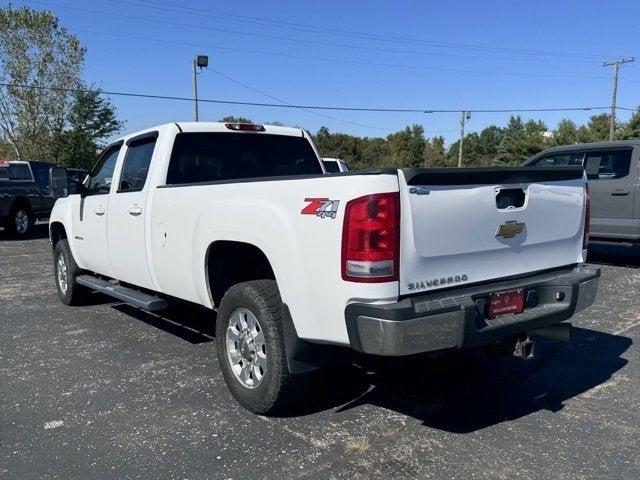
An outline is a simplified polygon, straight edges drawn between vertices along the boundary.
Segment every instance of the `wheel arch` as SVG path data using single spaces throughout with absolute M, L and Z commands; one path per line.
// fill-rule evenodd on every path
M 59 241 L 63 239 L 68 239 L 67 233 L 65 228 L 62 222 L 58 221 L 53 221 L 49 226 L 50 241 L 53 249 Z
M 30 213 L 32 212 L 32 207 L 31 203 L 28 198 L 22 195 L 18 195 L 12 202 L 9 210 L 10 212 L 19 207 L 25 207 L 29 214 Z
M 227 290 L 232 286 L 245 281 L 268 279 L 277 281 L 273 266 L 268 257 L 261 248 L 251 243 L 233 240 L 218 240 L 209 244 L 205 257 L 205 280 L 208 293 L 213 305 L 219 305 L 222 298 Z

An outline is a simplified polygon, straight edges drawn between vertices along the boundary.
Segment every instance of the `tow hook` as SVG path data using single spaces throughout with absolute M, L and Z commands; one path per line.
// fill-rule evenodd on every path
M 533 359 L 535 355 L 534 342 L 528 334 L 526 335 L 518 337 L 516 342 L 515 347 L 513 354 L 517 357 L 525 360 L 529 360 Z

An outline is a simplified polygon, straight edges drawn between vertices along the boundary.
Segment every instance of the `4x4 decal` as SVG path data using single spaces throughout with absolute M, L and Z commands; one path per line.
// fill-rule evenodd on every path
M 305 198 L 305 201 L 310 203 L 302 209 L 301 214 L 306 215 L 315 215 L 321 218 L 329 217 L 335 220 L 339 204 L 339 200 L 331 200 L 327 198 Z

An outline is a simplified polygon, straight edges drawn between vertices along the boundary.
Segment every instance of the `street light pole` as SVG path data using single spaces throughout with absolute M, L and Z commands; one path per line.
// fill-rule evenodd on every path
M 202 69 L 208 67 L 208 56 L 204 55 L 198 55 L 193 61 L 193 72 L 192 76 L 193 82 L 194 112 L 194 121 L 197 122 L 199 121 L 198 94 L 197 81 L 197 74 L 201 73 Z M 198 73 L 197 68 L 201 69 Z
M 612 88 L 611 115 L 610 113 L 610 126 L 609 139 L 610 141 L 614 140 L 615 132 L 616 103 L 617 101 L 617 87 L 618 83 L 619 71 L 620 66 L 626 63 L 633 62 L 635 58 L 631 57 L 626 59 L 620 59 L 613 62 L 605 62 L 602 66 L 613 66 L 614 68 Z
M 198 100 L 197 77 L 197 73 L 196 69 L 197 65 L 197 61 L 195 58 L 193 61 L 193 86 L 194 108 L 194 121 L 197 122 L 199 121 Z
M 462 168 L 463 156 L 463 145 L 465 133 L 465 125 L 466 121 L 470 119 L 471 115 L 469 111 L 464 110 L 461 112 L 460 129 L 459 151 L 458 154 L 458 168 Z

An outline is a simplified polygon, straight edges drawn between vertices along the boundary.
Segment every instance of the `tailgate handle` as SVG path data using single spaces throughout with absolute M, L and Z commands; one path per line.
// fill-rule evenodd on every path
M 624 190 L 620 189 L 621 190 L 615 190 L 611 192 L 611 195 L 614 196 L 624 196 L 629 195 L 630 192 L 628 190 Z

